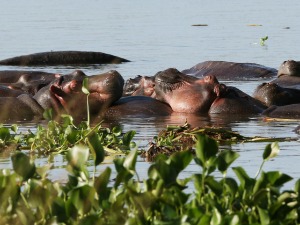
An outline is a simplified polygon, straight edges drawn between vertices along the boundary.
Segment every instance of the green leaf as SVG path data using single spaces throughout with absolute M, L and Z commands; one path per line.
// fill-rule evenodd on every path
M 170 159 L 171 163 L 170 165 L 173 169 L 177 171 L 177 174 L 186 168 L 190 163 L 193 158 L 193 156 L 191 152 L 189 151 L 183 151 L 179 152 L 175 152 L 175 153 L 171 155 Z
M 84 94 L 89 95 L 90 93 L 88 89 L 88 78 L 84 78 L 83 80 L 82 87 L 82 91 Z
M 99 134 L 98 134 L 94 132 L 92 134 L 88 136 L 88 143 L 94 159 L 95 166 L 99 165 L 104 159 L 105 157 L 105 152 L 100 140 Z
M 11 135 L 9 129 L 6 127 L 0 127 L 0 139 L 4 141 L 8 141 L 6 140 L 10 139 Z
M 259 212 L 260 220 L 260 221 L 262 225 L 266 225 L 270 224 L 270 218 L 267 210 L 263 209 L 259 207 L 257 207 Z
M 120 136 L 122 134 L 122 130 L 121 126 L 115 126 L 114 128 L 113 126 L 112 133 L 116 136 Z
M 130 171 L 133 171 L 131 172 L 135 171 L 135 167 L 137 156 L 137 150 L 132 150 L 126 157 L 124 161 L 124 162 L 123 166 Z
M 84 185 L 74 189 L 69 193 L 70 197 L 69 200 L 72 204 L 78 210 L 79 214 L 83 215 L 87 213 L 91 210 L 93 203 L 94 199 L 95 189 L 92 187 L 88 185 Z
M 263 160 L 266 161 L 277 156 L 280 150 L 278 143 L 279 142 L 274 142 L 272 143 L 267 145 L 265 148 L 263 155 Z
M 11 130 L 15 133 L 16 133 L 18 129 L 18 125 L 17 124 L 13 124 L 12 126 L 11 124 Z
M 94 187 L 99 196 L 101 196 L 103 200 L 103 196 L 105 196 L 107 199 L 109 196 L 109 192 L 107 196 L 105 195 L 107 194 L 106 191 L 107 190 L 110 177 L 111 173 L 111 169 L 109 167 L 105 167 L 107 168 L 97 177 L 96 178 L 94 183 Z
M 87 162 L 89 155 L 89 150 L 87 146 L 80 144 L 78 145 L 76 145 L 70 149 L 67 155 L 67 158 L 70 165 L 78 169 L 79 169 Z
M 53 112 L 52 108 L 48 108 L 50 109 L 46 109 L 43 113 L 43 118 L 47 120 L 52 120 L 53 118 Z
M 25 181 L 32 177 L 35 174 L 36 168 L 33 162 L 32 164 L 28 156 L 21 152 L 17 152 L 11 157 L 14 171 L 24 179 Z
M 207 162 L 210 158 L 215 157 L 218 151 L 218 147 L 217 142 L 213 139 L 205 135 L 197 135 L 196 138 L 197 138 L 196 147 L 195 152 L 196 150 L 196 156 L 205 167 L 207 163 Z
M 217 225 L 221 224 L 222 217 L 220 213 L 217 209 L 218 208 L 213 208 L 213 213 L 212 218 L 210 224 L 213 225 Z
M 136 133 L 136 131 L 129 131 L 125 133 L 122 140 L 123 140 L 123 144 L 126 146 L 131 147 L 130 145 L 132 140 Z
M 240 182 L 240 188 L 242 189 L 247 188 L 251 189 L 253 187 L 255 180 L 249 177 L 245 170 L 241 167 L 234 167 L 232 168 L 235 173 L 237 176 Z
M 227 171 L 228 167 L 239 157 L 239 154 L 233 151 L 229 150 L 225 150 L 221 152 L 220 153 L 218 156 L 218 167 L 219 171 L 223 172 Z

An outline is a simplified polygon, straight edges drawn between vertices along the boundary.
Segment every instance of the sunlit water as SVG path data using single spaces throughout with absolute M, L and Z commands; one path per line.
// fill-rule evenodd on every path
M 300 35 L 299 18 L 300 2 L 296 0 L 286 2 L 266 0 L 243 1 L 233 0 L 226 1 L 204 0 L 193 0 L 181 1 L 177 0 L 127 1 L 118 0 L 110 1 L 94 0 L 86 1 L 74 0 L 53 1 L 20 0 L 1 1 L 0 14 L 0 59 L 31 53 L 55 50 L 67 50 L 100 51 L 126 58 L 133 62 L 116 65 L 97 65 L 82 67 L 13 67 L 1 66 L 0 70 L 13 69 L 20 69 L 41 70 L 50 72 L 67 73 L 80 68 L 88 75 L 100 73 L 113 69 L 119 71 L 125 79 L 140 75 L 153 75 L 159 71 L 174 67 L 180 70 L 187 69 L 200 62 L 208 60 L 217 60 L 258 63 L 267 66 L 277 68 L 283 60 L 292 59 L 299 60 L 300 47 L 298 43 Z M 263 122 L 261 117 L 243 119 L 239 118 L 220 118 L 216 117 L 206 118 L 194 116 L 187 119 L 191 124 L 202 126 L 224 126 L 247 136 L 282 137 L 299 137 L 293 130 L 298 126 L 298 122 Z M 183 124 L 186 118 L 175 115 L 163 118 L 125 118 L 118 121 L 123 127 L 125 131 L 133 129 L 138 131 L 135 140 L 142 148 L 147 148 L 147 144 L 158 131 L 165 128 L 167 124 Z M 265 165 L 264 170 L 280 170 L 296 178 L 300 178 L 298 162 L 300 158 L 298 141 L 280 143 L 281 151 L 278 157 Z M 241 155 L 233 166 L 243 165 L 250 175 L 254 176 L 262 160 L 261 156 L 266 143 L 248 143 L 229 146 L 234 150 L 238 151 Z M 37 159 L 36 163 L 41 166 L 51 161 L 55 168 L 50 174 L 51 179 L 63 181 L 66 177 L 61 168 L 65 163 L 64 156 L 57 156 L 52 159 L 45 157 Z M 261 81 L 227 82 L 250 94 Z M 0 168 L 11 168 L 9 154 L 1 153 Z M 145 176 L 149 164 L 140 159 L 137 165 L 141 177 Z M 196 165 L 192 165 L 184 172 L 183 177 L 200 170 Z M 259 44 L 261 37 L 269 36 L 264 47 Z M 102 170 L 107 165 L 113 167 L 111 159 L 107 159 L 107 164 L 102 165 L 98 170 Z M 34 129 L 35 125 L 23 124 L 22 129 Z M 208 26 L 191 26 L 196 24 L 204 24 Z M 248 26 L 253 24 L 262 26 Z

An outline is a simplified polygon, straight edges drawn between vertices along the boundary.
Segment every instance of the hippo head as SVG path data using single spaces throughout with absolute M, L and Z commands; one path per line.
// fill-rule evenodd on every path
M 154 89 L 155 83 L 155 79 L 154 77 L 144 76 L 138 75 L 137 77 L 128 79 L 125 84 L 124 87 L 123 96 L 145 96 L 154 97 L 155 93 Z
M 278 72 L 277 76 L 279 77 L 285 75 L 292 76 L 296 76 L 300 77 L 300 61 L 288 60 L 282 63 L 278 70 Z
M 207 113 L 210 107 L 210 106 L 217 96 L 214 91 L 214 87 L 218 82 L 215 76 L 208 75 L 201 79 L 191 76 L 182 73 L 175 69 L 171 68 L 164 71 L 160 72 L 155 75 L 155 90 L 157 99 L 166 103 L 170 105 L 173 111 L 177 112 L 192 113 L 201 113 L 199 114 Z
M 103 74 L 88 76 L 88 89 L 90 93 L 89 96 L 89 108 L 91 114 L 100 114 L 113 102 L 119 99 L 122 95 L 124 81 L 121 75 L 116 71 L 110 71 Z M 82 91 L 82 85 L 83 79 L 87 76 L 83 76 L 79 74 L 80 75 L 65 79 L 61 78 L 58 82 L 54 83 L 50 86 L 50 93 L 52 100 L 57 107 L 56 108 L 64 109 L 63 110 L 73 116 L 79 116 L 81 117 L 86 116 L 86 103 L 87 97 Z

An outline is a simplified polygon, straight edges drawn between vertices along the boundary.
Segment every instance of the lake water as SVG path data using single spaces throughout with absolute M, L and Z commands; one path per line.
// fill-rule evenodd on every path
M 22 69 L 41 70 L 50 72 L 67 73 L 80 68 L 88 75 L 104 72 L 111 69 L 117 70 L 126 79 L 140 75 L 152 75 L 173 66 L 179 70 L 187 69 L 200 62 L 208 60 L 218 60 L 256 63 L 271 67 L 278 68 L 283 61 L 289 59 L 300 60 L 299 51 L 300 24 L 299 20 L 300 0 L 285 1 L 261 0 L 246 1 L 230 0 L 225 1 L 207 0 L 154 0 L 150 1 L 128 0 L 113 0 L 109 1 L 99 0 L 82 1 L 78 0 L 25 0 L 3 0 L 0 6 L 0 59 L 38 52 L 65 50 L 99 51 L 127 58 L 133 62 L 116 65 L 107 65 L 83 67 L 13 67 L 1 66 L 0 70 L 15 69 Z M 208 118 L 194 117 L 188 118 L 188 122 L 197 125 L 224 126 L 248 136 L 283 137 L 299 137 L 293 130 L 298 126 L 299 122 L 263 122 L 261 117 L 244 119 L 234 118 Z M 134 129 L 138 131 L 135 141 L 144 149 L 154 135 L 168 124 L 183 124 L 186 118 L 178 116 L 163 118 L 125 118 L 120 121 L 125 130 Z M 280 170 L 296 178 L 300 178 L 300 168 L 298 164 L 300 157 L 299 141 L 280 143 L 281 151 L 278 157 L 265 165 L 264 170 Z M 230 146 L 234 150 L 240 152 L 240 158 L 235 162 L 235 166 L 243 165 L 250 175 L 254 176 L 261 162 L 262 151 L 267 143 L 248 143 Z M 254 89 L 261 81 L 227 82 L 252 95 Z M 65 164 L 62 156 L 57 156 L 53 162 L 55 167 L 50 176 L 54 179 L 64 179 L 60 167 Z M 0 161 L 0 168 L 11 167 L 9 156 L 2 154 Z M 138 171 L 145 175 L 149 164 L 141 159 L 138 163 Z M 184 173 L 188 174 L 199 171 L 198 167 L 191 165 Z M 259 44 L 261 37 L 269 36 L 265 46 Z M 47 158 L 39 158 L 36 163 L 40 165 L 47 163 Z M 28 126 L 34 129 L 36 125 L 23 124 L 25 130 Z M 110 158 L 106 164 L 100 167 L 100 171 L 105 165 L 112 166 Z M 204 24 L 208 26 L 191 26 L 197 24 Z

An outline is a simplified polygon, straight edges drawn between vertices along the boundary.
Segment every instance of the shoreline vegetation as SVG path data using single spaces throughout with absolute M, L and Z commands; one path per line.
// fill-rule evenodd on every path
M 192 128 L 186 123 L 181 126 L 169 126 L 155 137 L 148 150 L 139 150 L 133 140 L 136 130 L 123 133 L 120 127 L 109 129 L 101 126 L 101 122 L 92 128 L 87 120 L 75 125 L 71 116 L 62 114 L 61 123 L 50 119 L 47 126 L 38 126 L 36 132 L 20 133 L 16 124 L 10 127 L 0 126 L 0 151 L 11 151 L 13 170 L 5 169 L 0 170 L 0 200 L 2 205 L 0 211 L 0 224 L 143 224 L 299 224 L 299 203 L 300 180 L 295 181 L 295 190 L 281 190 L 284 184 L 294 178 L 279 171 L 263 171 L 263 164 L 278 154 L 279 150 L 278 141 L 291 141 L 289 138 L 278 139 L 259 137 L 247 137 L 223 128 Z M 269 142 L 263 153 L 261 165 L 255 177 L 251 178 L 242 167 L 229 167 L 240 156 L 237 152 L 219 149 L 218 143 L 236 143 L 251 141 Z M 67 161 L 68 181 L 64 184 L 51 181 L 47 175 L 52 166 L 48 165 L 37 167 L 28 155 L 23 150 L 38 154 L 65 154 Z M 152 162 L 148 170 L 148 176 L 141 181 L 135 168 L 138 153 Z M 106 155 L 124 155 L 124 157 L 118 157 L 113 161 L 117 175 L 112 176 L 112 170 L 108 167 L 96 176 L 97 166 L 102 163 Z M 179 175 L 192 161 L 199 166 L 199 172 L 180 180 Z M 94 172 L 90 175 L 87 169 L 87 162 L 90 158 L 94 162 Z M 231 168 L 237 177 L 228 177 L 226 172 Z M 187 184 L 193 184 L 193 192 L 187 191 Z

